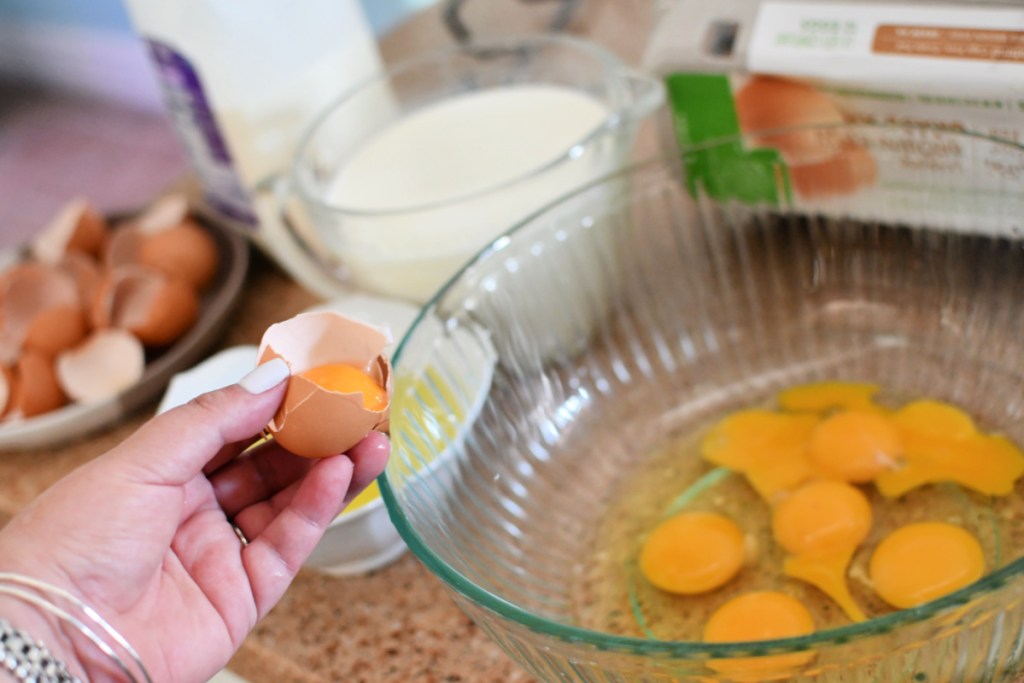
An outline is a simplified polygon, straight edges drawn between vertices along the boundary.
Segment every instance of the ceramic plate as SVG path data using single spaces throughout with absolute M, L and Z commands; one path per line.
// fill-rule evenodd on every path
M 199 318 L 193 327 L 177 342 L 149 360 L 143 376 L 137 384 L 109 400 L 87 404 L 71 404 L 60 409 L 25 420 L 0 424 L 0 451 L 41 448 L 59 445 L 113 424 L 160 394 L 175 373 L 198 362 L 218 338 L 241 292 L 249 260 L 248 244 L 240 235 L 208 223 L 203 223 L 217 242 L 221 258 L 217 278 L 204 294 Z

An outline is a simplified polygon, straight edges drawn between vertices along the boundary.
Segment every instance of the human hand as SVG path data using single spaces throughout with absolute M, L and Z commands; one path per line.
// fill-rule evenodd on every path
M 316 460 L 298 458 L 270 442 L 243 453 L 256 440 L 284 397 L 287 366 L 279 359 L 261 366 L 237 385 L 206 394 L 153 419 L 117 447 L 68 475 L 32 502 L 0 532 L 0 569 L 32 576 L 70 591 L 111 623 L 136 650 L 155 681 L 204 682 L 224 666 L 259 619 L 277 603 L 331 521 L 345 505 L 383 471 L 389 448 L 387 437 L 374 431 L 347 454 Z M 73 644 L 58 632 L 40 634 L 27 627 L 31 634 L 94 681 L 118 678 L 112 662 Z M 41 622 L 26 606 L 7 601 L 0 603 L 0 615 L 15 623 L 19 614 L 36 627 Z M 250 541 L 246 547 L 235 532 L 234 523 Z

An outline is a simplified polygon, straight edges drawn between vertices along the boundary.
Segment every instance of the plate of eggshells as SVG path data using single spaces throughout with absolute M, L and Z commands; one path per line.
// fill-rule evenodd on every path
M 86 199 L 78 198 L 65 205 L 28 245 L 4 254 L 0 268 L 0 451 L 52 447 L 111 425 L 159 395 L 175 372 L 198 362 L 217 339 L 242 289 L 249 258 L 247 242 L 239 235 L 203 220 L 193 211 L 185 194 L 168 194 L 136 214 L 105 216 Z

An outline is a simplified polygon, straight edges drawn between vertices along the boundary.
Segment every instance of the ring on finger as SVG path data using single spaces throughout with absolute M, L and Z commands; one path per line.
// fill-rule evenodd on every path
M 240 527 L 236 524 L 232 523 L 232 527 L 241 544 L 243 548 L 247 547 L 251 543 L 247 537 Z

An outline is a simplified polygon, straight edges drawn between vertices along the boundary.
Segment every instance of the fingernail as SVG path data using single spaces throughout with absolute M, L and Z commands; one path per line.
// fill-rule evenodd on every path
M 278 385 L 290 375 L 290 369 L 286 362 L 280 358 L 275 358 L 258 366 L 239 381 L 238 385 L 250 394 L 260 394 Z

